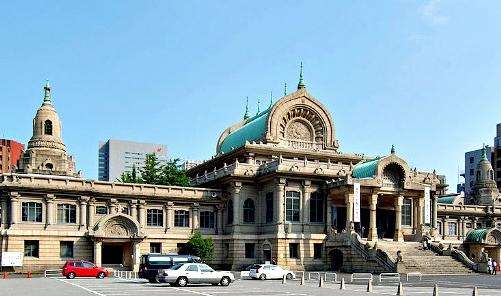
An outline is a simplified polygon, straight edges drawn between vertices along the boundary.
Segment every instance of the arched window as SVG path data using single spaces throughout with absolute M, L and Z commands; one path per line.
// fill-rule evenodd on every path
M 52 135 L 53 133 L 53 126 L 51 121 L 50 120 L 46 120 L 44 123 L 44 134 L 48 135 Z
M 254 223 L 255 221 L 255 205 L 253 200 L 249 198 L 247 199 L 246 199 L 243 205 L 243 219 L 244 223 Z
M 233 204 L 232 200 L 229 200 L 227 204 L 227 224 L 233 224 Z
M 46 162 L 45 167 L 47 170 L 52 170 L 53 168 L 53 164 L 51 163 L 47 163 Z
M 398 188 L 402 188 L 405 178 L 405 172 L 401 166 L 396 163 L 391 163 L 384 167 L 383 172 L 383 187 Z
M 324 222 L 324 199 L 322 195 L 317 192 L 312 192 L 310 198 L 310 222 L 317 223 Z

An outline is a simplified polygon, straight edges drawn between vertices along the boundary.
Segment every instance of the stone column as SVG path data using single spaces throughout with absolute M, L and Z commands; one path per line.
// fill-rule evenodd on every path
M 133 247 L 132 245 L 133 251 L 133 271 L 135 271 L 135 272 L 139 271 L 140 260 L 141 258 L 140 246 L 140 242 L 133 242 Z
M 331 194 L 327 194 L 326 199 L 326 233 L 330 233 L 332 226 L 332 201 L 330 195 Z
M 309 180 L 304 180 L 303 182 L 302 195 L 301 216 L 302 228 L 303 232 L 308 230 L 310 229 L 305 229 L 310 222 L 309 211 L 309 205 L 311 190 L 311 181 Z
M 88 209 L 88 226 L 89 230 L 92 230 L 94 226 L 94 217 L 96 213 L 95 212 L 95 200 L 96 199 L 92 198 L 89 200 Z
M 377 203 L 378 195 L 376 194 L 371 194 L 370 198 L 369 196 L 370 215 L 368 236 L 368 240 L 371 241 L 377 241 L 378 237 L 377 232 L 376 215 Z
M 7 221 L 8 215 L 8 210 L 7 212 L 8 206 L 8 201 L 6 197 L 7 196 L 3 196 L 1 200 L 1 217 L 0 226 L 4 228 L 7 228 L 8 224 L 8 219 Z
M 412 220 L 413 234 L 416 234 L 418 231 L 418 213 L 417 208 L 418 210 L 418 200 L 417 198 L 413 198 L 412 201 Z
M 275 195 L 277 200 L 276 205 L 276 219 L 278 226 L 277 232 L 284 232 L 285 222 L 285 191 L 286 179 L 284 178 L 278 178 L 276 184 L 276 193 Z
M 222 235 L 223 233 L 223 209 L 222 205 L 217 205 L 216 208 L 216 234 Z
M 236 182 L 234 183 L 233 194 L 233 225 L 237 226 L 241 224 L 241 214 L 243 211 L 241 205 L 241 195 L 240 197 L 242 184 L 241 182 Z
M 404 240 L 402 230 L 402 208 L 404 197 L 402 196 L 398 196 L 395 200 L 395 228 L 394 241 L 401 242 L 405 241 Z
M 465 224 L 466 217 L 462 217 L 460 218 L 460 222 L 461 226 L 460 224 L 461 229 L 460 238 L 463 239 L 466 237 L 466 228 L 465 226 L 466 222 Z
M 144 200 L 140 200 L 139 203 L 139 215 L 138 213 L 139 218 L 140 219 L 138 219 L 141 226 L 141 227 L 145 227 L 146 225 L 146 203 Z
M 87 227 L 87 208 L 88 202 L 90 198 L 86 196 L 81 196 L 80 199 L 80 229 L 86 229 Z
M 131 208 L 130 215 L 131 217 L 136 220 L 139 221 L 137 206 L 138 202 L 137 200 L 131 200 L 130 203 L 130 210 Z
M 102 264 L 102 242 L 100 241 L 94 241 L 94 262 L 97 266 L 101 266 Z
M 424 197 L 420 197 L 418 201 L 418 208 L 417 212 L 418 212 L 417 220 L 418 228 L 420 231 L 420 233 L 422 229 L 424 224 Z
M 194 203 L 192 206 L 192 232 L 194 232 L 199 229 L 199 205 L 198 203 Z
M 46 206 L 46 227 L 48 227 L 56 223 L 55 220 L 55 211 L 54 204 L 55 196 L 52 194 L 48 194 L 45 196 Z
M 348 232 L 352 232 L 354 231 L 353 214 L 354 198 L 354 194 L 352 193 L 347 193 L 345 194 L 346 214 L 346 231 Z
M 10 209 L 10 223 L 9 227 L 11 228 L 16 224 L 20 222 L 19 215 L 20 211 L 20 201 L 19 203 L 20 196 L 18 192 L 11 192 L 10 195 L 11 206 Z
M 436 195 L 433 195 L 432 206 L 432 228 L 435 229 L 437 228 L 438 214 L 438 199 Z
M 165 206 L 165 214 L 166 212 L 165 219 L 165 232 L 166 232 L 170 229 L 172 229 L 173 213 L 173 207 L 174 203 L 169 201 L 170 202 L 165 203 L 164 208 Z
M 117 199 L 113 199 L 115 198 L 111 199 L 110 199 L 108 204 L 109 210 L 109 214 L 114 214 L 118 213 L 118 203 Z

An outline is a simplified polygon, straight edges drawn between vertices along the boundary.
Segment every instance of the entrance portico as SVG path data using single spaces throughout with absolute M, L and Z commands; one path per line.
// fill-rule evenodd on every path
M 104 264 L 111 265 L 122 265 L 136 271 L 138 270 L 140 261 L 140 251 L 139 244 L 146 237 L 140 225 L 137 221 L 130 216 L 123 214 L 108 215 L 99 220 L 95 226 L 90 232 L 94 245 L 94 261 L 99 267 Z

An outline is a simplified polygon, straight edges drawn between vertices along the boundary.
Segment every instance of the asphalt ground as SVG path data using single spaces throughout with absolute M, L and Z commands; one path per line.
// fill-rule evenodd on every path
M 0 280 L 0 295 L 53 296 L 71 296 L 75 295 L 104 296 L 120 296 L 139 295 L 146 296 L 169 295 L 184 296 L 195 295 L 216 296 L 237 295 L 242 296 L 275 295 L 279 296 L 336 295 L 342 296 L 375 295 L 396 295 L 398 282 L 379 284 L 375 279 L 372 293 L 366 293 L 366 283 L 351 283 L 346 280 L 346 290 L 339 290 L 339 283 L 325 282 L 323 287 L 318 287 L 318 280 L 314 279 L 305 282 L 305 285 L 301 286 L 299 280 L 289 281 L 285 284 L 278 280 L 261 281 L 257 280 L 237 280 L 228 287 L 205 285 L 194 285 L 182 288 L 178 287 L 172 287 L 166 284 L 151 284 L 141 280 L 130 280 L 115 278 L 107 278 L 102 280 L 90 278 L 86 279 L 80 278 L 69 280 L 58 276 L 58 278 L 12 278 L 5 280 Z M 438 283 L 440 295 L 451 295 L 455 296 L 472 295 L 472 285 L 478 286 L 480 296 L 501 296 L 501 276 L 497 277 L 482 275 L 471 275 L 469 276 L 444 276 L 424 277 L 420 282 L 416 279 L 408 282 L 403 281 L 405 295 L 431 296 L 433 292 L 433 284 Z

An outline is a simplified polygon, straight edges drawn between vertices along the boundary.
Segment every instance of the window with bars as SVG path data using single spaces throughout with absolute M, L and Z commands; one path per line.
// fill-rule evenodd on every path
M 402 225 L 411 226 L 412 222 L 412 199 L 408 198 L 404 198 L 401 211 L 401 215 Z
M 74 245 L 73 241 L 60 241 L 60 257 L 63 258 L 73 258 L 74 256 Z
M 286 221 L 289 222 L 299 222 L 300 220 L 300 193 L 297 191 L 287 191 L 286 194 Z
M 214 228 L 215 226 L 215 217 L 214 212 L 210 211 L 201 211 L 200 214 L 200 227 L 203 228 Z
M 273 221 L 273 210 L 274 212 L 273 205 L 273 192 L 269 192 L 266 194 L 265 201 L 266 210 L 265 215 L 266 216 L 265 219 L 266 223 L 274 222 Z
M 189 211 L 185 210 L 176 210 L 175 213 L 174 222 L 174 226 L 177 227 L 188 227 L 190 226 L 189 219 Z
M 58 204 L 57 207 L 57 223 L 61 224 L 76 223 L 76 205 L 68 204 Z
M 42 222 L 42 204 L 37 202 L 23 202 L 22 205 L 22 221 L 27 222 Z
M 39 241 L 35 240 L 27 240 L 25 241 L 24 242 L 24 256 L 27 257 L 33 257 L 38 258 L 39 256 Z
M 320 193 L 318 192 L 312 192 L 310 198 L 310 222 L 317 223 L 324 222 L 324 199 Z
M 159 227 L 163 226 L 163 210 L 159 209 L 147 209 L 147 226 L 154 226 Z
M 314 243 L 314 256 L 313 254 L 314 259 L 320 259 L 322 258 L 322 254 L 323 244 L 321 243 Z
M 245 243 L 245 258 L 255 258 L 255 244 L 253 243 Z
M 243 222 L 246 223 L 254 223 L 255 221 L 255 205 L 253 200 L 249 198 L 247 199 L 246 199 L 243 205 Z

